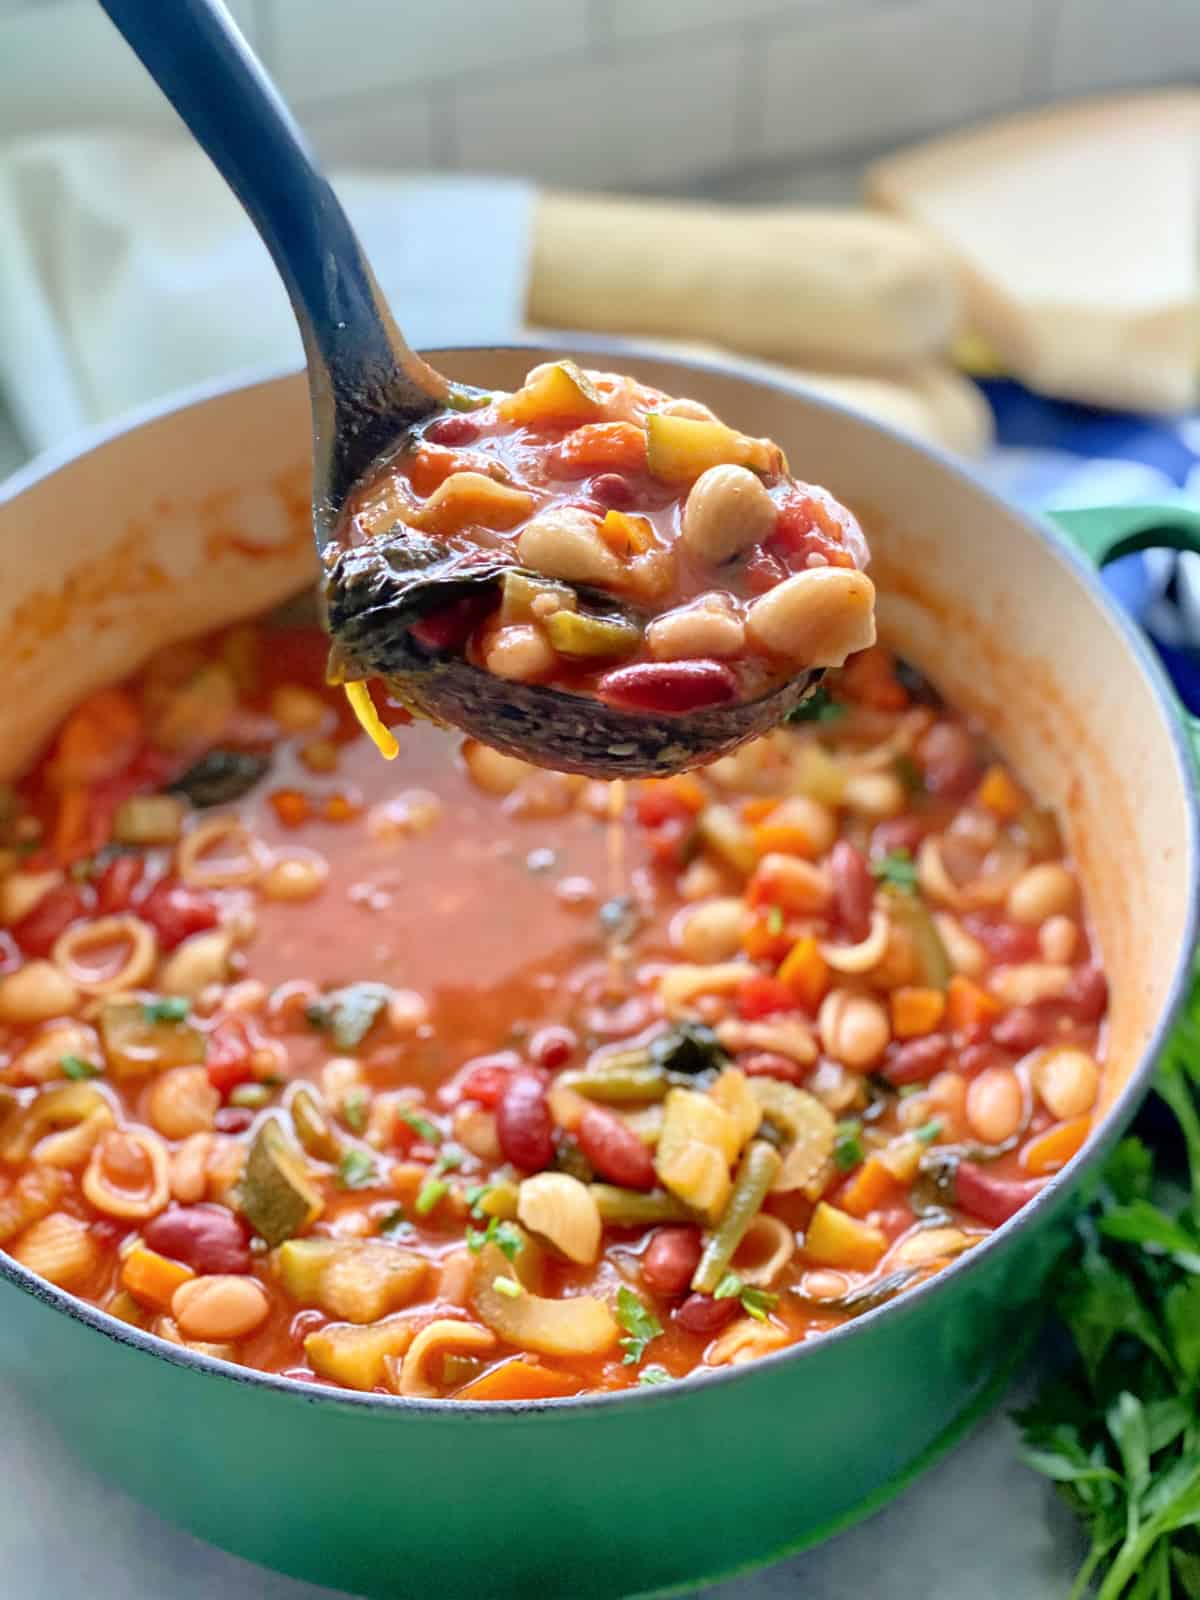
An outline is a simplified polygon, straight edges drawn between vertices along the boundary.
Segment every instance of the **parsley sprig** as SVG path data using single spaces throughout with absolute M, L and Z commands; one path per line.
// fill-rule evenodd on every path
M 618 1289 L 616 1319 L 627 1335 L 618 1342 L 625 1353 L 623 1360 L 625 1365 L 637 1365 L 641 1360 L 649 1344 L 663 1333 L 663 1327 L 654 1314 L 627 1285 L 623 1285 Z
M 762 1289 L 746 1285 L 737 1273 L 730 1271 L 723 1276 L 713 1293 L 716 1300 L 737 1298 L 744 1312 L 756 1321 L 766 1321 L 768 1312 L 778 1304 L 779 1295 Z
M 1080 1219 L 1065 1270 L 1060 1274 L 1057 1310 L 1074 1347 L 1067 1372 L 1047 1383 L 1034 1403 L 1018 1415 L 1028 1463 L 1053 1480 L 1084 1525 L 1092 1544 L 1072 1594 L 1094 1593 L 1098 1600 L 1144 1600 L 1200 1594 L 1200 980 L 1161 1065 L 1157 1088 L 1182 1132 L 1189 1186 L 1181 1191 L 1141 1138 L 1126 1138 L 1109 1159 L 1093 1208 Z

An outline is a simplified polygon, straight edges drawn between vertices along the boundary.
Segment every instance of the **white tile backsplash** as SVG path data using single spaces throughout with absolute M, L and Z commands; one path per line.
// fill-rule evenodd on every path
M 587 0 L 427 0 L 423 5 L 405 0 L 275 0 L 275 68 L 283 93 L 298 104 L 328 95 L 367 92 L 479 71 L 497 83 L 530 61 L 586 50 L 589 38 Z
M 233 10 L 330 165 L 460 168 L 519 174 L 562 185 L 675 189 L 804 180 L 806 174 L 852 169 L 852 158 L 1041 97 L 1200 77 L 1200 0 L 422 0 L 233 0 Z M 0 0 L 0 137 L 85 125 L 158 130 L 177 128 L 176 119 L 94 0 Z
M 463 169 L 527 175 L 549 184 L 594 187 L 666 184 L 734 162 L 742 46 L 736 38 L 707 42 L 689 52 L 685 73 L 666 52 L 638 53 L 550 71 L 513 74 L 497 87 L 464 89 L 456 96 L 457 160 Z
M 1024 92 L 1031 24 L 1039 0 L 925 0 L 858 15 L 802 23 L 768 34 L 760 155 L 777 158 L 799 151 L 827 154 L 840 148 L 868 148 L 1018 104 Z
M 1082 93 L 1097 89 L 1147 85 L 1167 79 L 1194 82 L 1200 74 L 1200 0 L 1062 0 L 1052 55 L 1051 89 L 1058 95 Z

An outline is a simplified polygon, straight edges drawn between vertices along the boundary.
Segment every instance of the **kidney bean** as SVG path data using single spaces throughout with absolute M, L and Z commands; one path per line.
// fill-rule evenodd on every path
M 469 1060 L 461 1070 L 456 1084 L 457 1098 L 474 1100 L 486 1108 L 494 1108 L 499 1102 L 515 1071 L 522 1066 L 521 1058 L 513 1051 L 502 1051 Z
M 1047 1043 L 1055 1032 L 1059 1009 L 1051 1006 L 1027 1006 L 1014 1007 L 997 1019 L 991 1026 L 990 1035 L 995 1044 L 1017 1055 L 1023 1055 Z
M 577 1048 L 577 1038 L 572 1030 L 564 1026 L 550 1025 L 536 1031 L 530 1040 L 529 1047 L 530 1058 L 536 1065 L 549 1071 L 556 1071 L 563 1067 Z
M 541 1076 L 531 1070 L 521 1069 L 511 1074 L 496 1107 L 497 1134 L 505 1159 L 525 1171 L 538 1172 L 550 1166 L 554 1158 L 553 1124 L 546 1097 L 546 1086 Z
M 601 701 L 616 708 L 669 715 L 680 714 L 734 701 L 738 695 L 738 680 L 730 667 L 712 658 L 671 662 L 640 663 L 611 670 L 599 679 L 595 692 Z
M 926 733 L 918 747 L 918 758 L 922 766 L 927 788 L 936 795 L 948 798 L 961 798 L 974 784 L 981 773 L 973 739 L 967 730 L 955 723 L 938 722 Z
M 251 1266 L 248 1230 L 235 1214 L 224 1207 L 208 1204 L 173 1206 L 147 1222 L 141 1231 L 147 1247 L 162 1255 L 184 1263 L 200 1275 L 249 1273 Z
M 708 1295 L 693 1292 L 674 1313 L 674 1319 L 679 1326 L 692 1333 L 706 1335 L 714 1333 L 727 1324 L 739 1311 L 739 1301 L 734 1297 L 718 1300 Z
M 957 1068 L 964 1076 L 973 1077 L 990 1067 L 1011 1065 L 1011 1060 L 1007 1050 L 998 1047 L 998 1042 L 982 1041 L 967 1044 L 958 1051 Z
M 914 856 L 928 829 L 929 824 L 925 818 L 915 815 L 907 815 L 884 820 L 878 824 L 872 832 L 870 844 L 872 856 L 882 858 L 895 851 L 905 850 Z
M 985 947 L 994 962 L 1004 964 L 1037 960 L 1040 956 L 1037 927 L 1004 921 L 977 914 L 969 914 L 963 917 L 963 927 Z
M 964 1211 L 993 1226 L 998 1226 L 1013 1216 L 1044 1187 L 1045 1179 L 1016 1180 L 997 1178 L 975 1163 L 960 1162 L 956 1175 L 956 1202 Z
M 254 1119 L 254 1112 L 248 1108 L 236 1106 L 223 1106 L 216 1111 L 214 1118 L 214 1128 L 219 1132 L 230 1134 L 238 1134 L 246 1131 L 252 1126 Z
M 13 925 L 12 932 L 25 955 L 41 958 L 48 956 L 60 935 L 74 922 L 89 914 L 82 887 L 73 883 L 63 883 L 49 889 L 26 915 Z
M 845 840 L 840 838 L 834 845 L 830 855 L 830 867 L 833 884 L 835 906 L 840 922 L 850 939 L 856 942 L 865 938 L 870 928 L 870 918 L 876 885 L 861 851 Z
M 741 1055 L 737 1059 L 737 1065 L 747 1077 L 769 1077 L 796 1084 L 802 1082 L 807 1074 L 807 1070 L 801 1067 L 799 1063 L 779 1053 L 768 1051 L 761 1051 Z
M 463 645 L 495 601 L 490 595 L 469 595 L 427 615 L 411 625 L 409 631 L 413 639 L 430 651 L 451 650 Z
M 615 1113 L 598 1106 L 588 1106 L 574 1135 L 585 1156 L 600 1176 L 622 1187 L 638 1190 L 651 1190 L 656 1184 L 656 1174 L 650 1152 L 633 1131 Z
M 652 1235 L 641 1261 L 641 1279 L 650 1292 L 669 1297 L 680 1295 L 686 1292 L 698 1265 L 702 1249 L 701 1235 L 697 1228 L 687 1225 L 671 1225 L 657 1228 Z
M 943 1065 L 950 1050 L 950 1042 L 946 1034 L 932 1033 L 891 1048 L 879 1072 L 888 1082 L 897 1087 L 929 1081 Z
M 467 415 L 451 415 L 436 419 L 425 428 L 423 436 L 425 440 L 431 443 L 444 446 L 460 446 L 474 442 L 479 436 L 480 430 L 479 425 Z
M 633 505 L 635 500 L 635 493 L 632 485 L 626 477 L 619 473 L 607 472 L 598 475 L 591 479 L 587 487 L 592 498 L 603 506 L 618 509 L 627 509 Z
M 1090 1023 L 1098 1021 L 1105 1011 L 1108 1000 L 1108 983 L 1104 974 L 1097 966 L 1087 965 L 1077 969 L 1072 973 L 1064 998 L 1064 1005 L 1072 1017 L 1080 1023 Z
M 218 921 L 218 907 L 208 893 L 183 886 L 173 879 L 164 878 L 154 885 L 139 907 L 139 915 L 154 927 L 163 950 L 171 950 L 192 934 L 214 928 Z

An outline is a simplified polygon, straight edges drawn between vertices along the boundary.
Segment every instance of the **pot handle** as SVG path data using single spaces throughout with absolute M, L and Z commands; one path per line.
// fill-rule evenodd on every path
M 1048 514 L 1050 519 L 1067 537 L 1073 545 L 1099 569 L 1111 561 L 1127 555 L 1152 549 L 1169 548 L 1200 555 L 1200 509 L 1184 503 L 1166 503 L 1054 510 Z M 1180 704 L 1179 713 L 1190 742 L 1194 764 L 1200 772 L 1200 719 L 1193 716 Z

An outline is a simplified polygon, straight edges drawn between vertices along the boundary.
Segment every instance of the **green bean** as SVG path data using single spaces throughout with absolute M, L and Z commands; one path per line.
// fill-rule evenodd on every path
M 694 1292 L 712 1294 L 727 1271 L 736 1251 L 780 1171 L 782 1162 L 778 1151 L 765 1141 L 756 1139 L 750 1143 L 741 1161 L 731 1194 L 719 1223 L 706 1244 L 691 1285 Z
M 693 1214 L 682 1202 L 663 1190 L 642 1192 L 602 1183 L 592 1183 L 589 1189 L 604 1222 L 620 1226 L 638 1227 L 660 1223 L 692 1220 Z
M 606 1103 L 625 1102 L 650 1103 L 664 1098 L 670 1086 L 667 1075 L 659 1068 L 646 1065 L 611 1067 L 604 1062 L 577 1074 L 563 1073 L 558 1081 L 586 1098 Z

